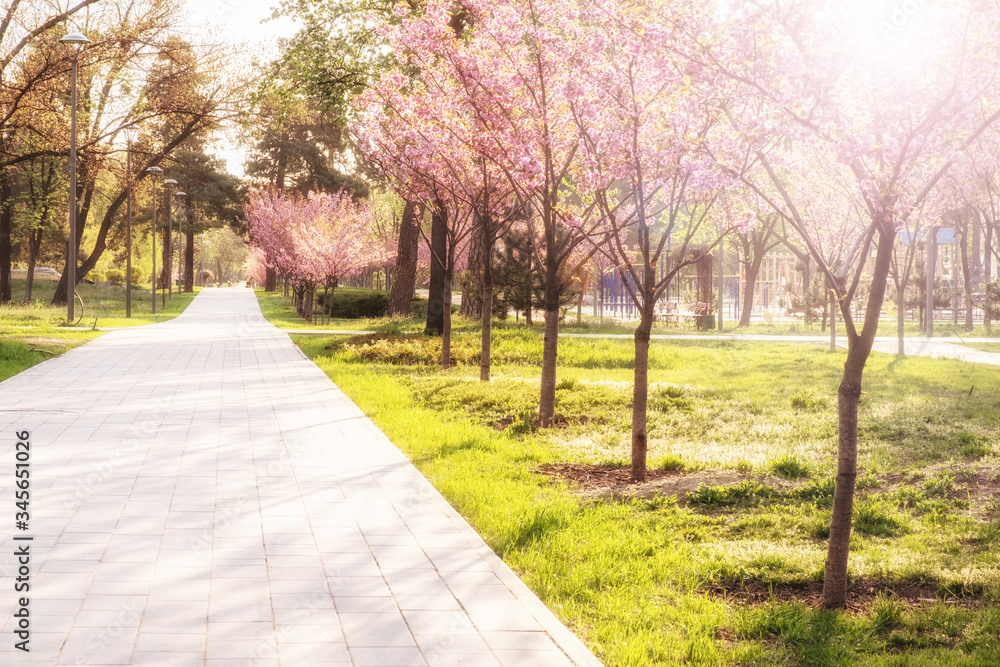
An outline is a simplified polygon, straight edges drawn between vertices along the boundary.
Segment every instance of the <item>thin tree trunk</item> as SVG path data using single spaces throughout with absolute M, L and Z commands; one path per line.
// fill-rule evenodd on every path
M 832 353 L 836 351 L 837 328 L 837 316 L 836 312 L 839 304 L 837 297 L 837 291 L 831 287 L 830 292 L 830 352 Z
M 904 286 L 901 282 L 897 287 L 896 303 L 897 307 L 897 357 L 901 359 L 905 358 L 905 338 L 904 334 L 905 304 L 905 294 Z
M 411 303 L 414 295 L 418 257 L 419 231 L 419 224 L 422 213 L 422 207 L 417 204 L 407 201 L 404 207 L 400 228 L 397 249 L 396 267 L 389 296 L 388 315 L 393 316 L 409 316 L 411 312 Z
M 277 274 L 275 270 L 271 268 L 265 268 L 265 283 L 264 288 L 265 292 L 277 292 Z M 217 279 L 221 280 L 221 276 Z M 287 297 L 287 289 L 285 295 Z
M 829 542 L 824 577 L 823 606 L 827 608 L 843 608 L 846 603 L 848 562 L 853 512 L 853 503 L 857 473 L 858 404 L 862 390 L 862 376 L 877 333 L 879 314 L 885 297 L 886 281 L 890 269 L 895 231 L 880 230 L 877 253 L 863 327 L 858 337 L 850 342 L 842 380 L 838 390 L 838 464 Z
M 444 284 L 442 296 L 443 308 L 442 329 L 441 333 L 442 339 L 441 366 L 444 371 L 450 369 L 450 352 L 452 333 L 452 316 L 451 312 L 452 298 L 452 282 L 454 270 L 451 265 L 453 260 L 449 260 L 444 277 Z
M 432 218 L 431 241 L 431 267 L 429 285 L 429 302 L 425 329 L 424 333 L 428 335 L 442 335 L 444 326 L 444 306 L 443 302 L 447 247 L 447 212 L 439 205 L 434 207 Z
M 992 221 L 987 219 L 985 223 L 985 246 L 983 256 L 983 260 L 984 282 L 992 282 L 992 247 L 993 225 Z M 990 312 L 991 302 L 986 295 L 984 306 L 984 324 L 987 332 L 991 332 L 991 317 Z
M 483 265 L 481 317 L 482 321 L 480 371 L 480 378 L 482 382 L 489 382 L 491 378 L 491 349 L 493 290 L 492 258 L 493 250 L 492 235 L 486 230 L 483 235 L 488 237 L 484 254 L 487 258 Z
M 10 178 L 11 169 L 0 169 L 0 304 L 9 304 L 12 300 L 12 245 L 11 241 L 13 214 L 12 188 Z
M 184 255 L 185 264 L 184 273 L 184 292 L 189 293 L 193 293 L 194 281 L 194 234 L 191 232 L 186 232 L 186 243 Z
M 647 294 L 640 316 L 640 321 L 634 335 L 634 377 L 631 442 L 631 482 L 645 482 L 647 474 L 648 429 L 648 364 L 653 305 L 652 299 Z
M 972 281 L 970 274 L 969 243 L 970 228 L 974 227 L 974 222 L 969 214 L 967 210 L 966 220 L 964 222 L 960 248 L 961 254 L 961 267 L 963 278 L 963 297 L 965 313 L 965 331 L 971 331 L 973 327 Z
M 24 304 L 30 305 L 32 297 L 34 273 L 43 237 L 44 229 L 40 227 L 29 232 L 29 259 L 25 285 L 25 289 Z
M 760 270 L 763 257 L 755 257 L 753 261 L 747 266 L 746 275 L 746 283 L 743 296 L 743 305 L 738 327 L 747 327 L 750 323 L 753 306 L 755 291 L 755 286 Z
M 555 393 L 558 347 L 559 315 L 559 293 L 558 270 L 554 259 L 550 259 L 547 252 L 544 298 L 545 303 L 543 351 L 539 408 L 539 422 L 542 427 L 551 426 L 555 410 Z

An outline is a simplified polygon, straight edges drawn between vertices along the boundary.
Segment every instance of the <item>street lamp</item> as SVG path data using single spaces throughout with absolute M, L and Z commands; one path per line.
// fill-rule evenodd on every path
M 152 252 L 152 314 L 156 314 L 156 294 L 157 290 L 156 281 L 156 215 L 157 211 L 156 200 L 155 175 L 162 174 L 162 169 L 157 166 L 150 166 L 145 171 L 151 175 L 152 191 L 152 241 L 153 245 Z
M 131 319 L 131 271 L 132 249 L 132 188 L 131 143 L 132 139 L 130 129 L 126 129 L 126 156 L 127 214 L 127 236 L 126 240 L 127 250 L 126 273 L 126 317 Z
M 182 250 L 182 239 L 181 224 L 182 216 L 177 217 L 177 236 L 178 258 L 178 295 L 181 295 L 181 284 L 182 282 L 181 277 L 183 269 L 182 258 L 181 254 Z M 179 192 L 177 196 L 186 196 L 187 192 Z M 187 203 L 191 203 L 189 199 Z
M 164 249 L 167 260 L 166 274 L 167 290 L 163 297 L 164 306 L 168 294 L 172 297 L 172 244 L 173 222 L 173 199 L 174 191 L 179 184 L 175 179 L 168 179 L 164 181 L 164 185 L 169 186 L 168 195 L 168 223 L 165 238 L 165 245 Z
M 77 173 L 77 92 L 78 58 L 83 47 L 91 41 L 81 33 L 70 33 L 59 41 L 70 46 L 72 67 L 70 167 L 69 202 L 69 231 L 67 273 L 67 318 L 70 323 L 74 320 L 77 250 L 76 207 Z

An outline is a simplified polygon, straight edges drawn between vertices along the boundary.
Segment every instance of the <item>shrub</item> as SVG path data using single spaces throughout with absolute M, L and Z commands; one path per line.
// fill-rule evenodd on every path
M 133 265 L 131 268 L 131 281 L 133 284 L 141 282 L 145 276 L 142 268 Z
M 86 275 L 86 279 L 95 283 L 102 282 L 106 280 L 105 274 L 100 272 L 92 271 Z
M 121 284 L 125 282 L 125 272 L 121 270 L 117 269 L 109 269 L 106 273 L 107 280 L 113 283 L 117 284 Z

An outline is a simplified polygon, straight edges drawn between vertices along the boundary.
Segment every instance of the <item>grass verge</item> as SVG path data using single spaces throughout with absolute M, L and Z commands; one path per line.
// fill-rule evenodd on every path
M 610 469 L 625 463 L 630 405 L 630 341 L 560 341 L 559 428 L 543 431 L 532 428 L 541 342 L 538 331 L 499 326 L 495 340 L 496 380 L 485 386 L 476 381 L 475 357 L 446 373 L 433 367 L 437 340 L 413 334 L 342 337 L 295 336 L 296 342 L 383 430 L 541 598 L 609 665 L 817 665 L 1000 665 L 1000 518 L 994 496 L 1000 476 L 996 403 L 1000 382 L 989 369 L 957 362 L 876 355 L 870 364 L 861 412 L 863 475 L 860 479 L 851 565 L 852 603 L 848 612 L 833 613 L 817 609 L 833 487 L 832 458 L 835 441 L 835 389 L 844 355 L 808 345 L 689 342 L 654 343 L 652 353 L 651 462 L 669 473 L 668 479 L 706 479 L 704 483 L 675 495 L 652 486 L 634 494 L 583 495 L 574 480 L 542 473 L 560 462 L 590 461 Z M 720 470 L 735 479 L 730 484 L 712 481 Z

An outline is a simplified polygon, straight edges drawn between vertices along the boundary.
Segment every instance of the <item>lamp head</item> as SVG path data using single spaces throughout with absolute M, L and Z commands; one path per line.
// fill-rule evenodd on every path
M 60 42 L 72 46 L 81 47 L 91 43 L 87 37 L 80 33 L 70 33 L 60 39 Z
M 156 166 L 149 166 L 145 171 L 155 176 L 156 175 L 162 173 L 163 170 L 160 167 Z
M 165 185 L 171 186 L 175 186 L 179 184 L 178 183 L 177 181 L 173 179 L 167 179 L 162 183 Z
M 174 193 L 176 195 L 174 196 L 182 197 L 186 196 L 186 192 L 180 191 L 182 192 L 178 192 Z

